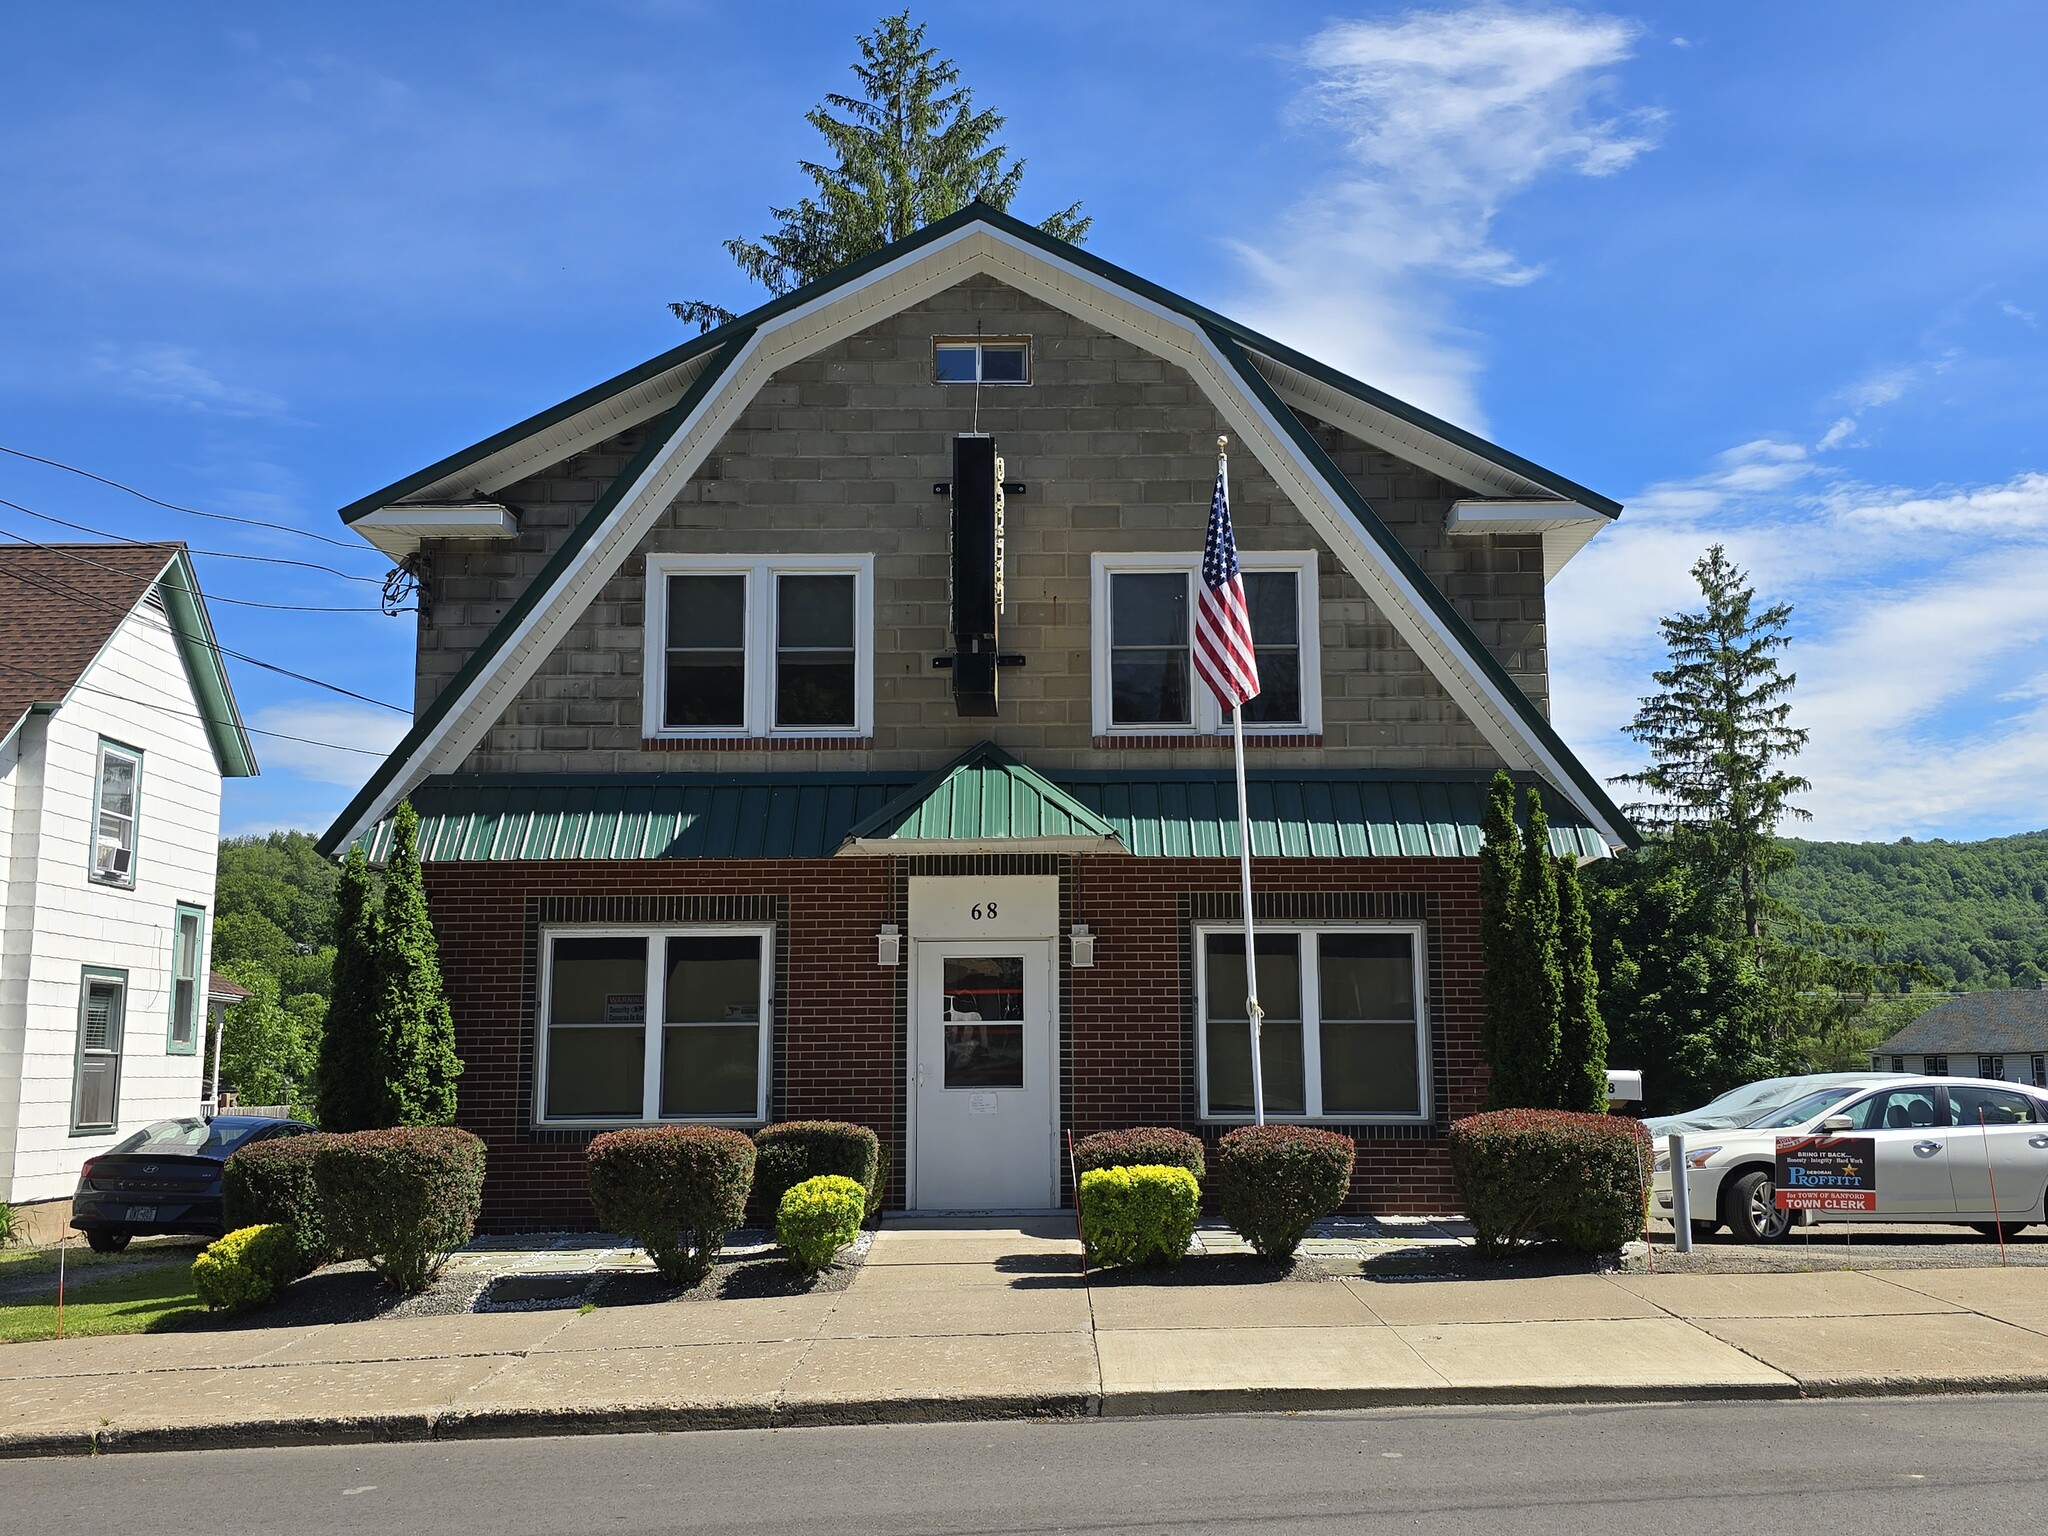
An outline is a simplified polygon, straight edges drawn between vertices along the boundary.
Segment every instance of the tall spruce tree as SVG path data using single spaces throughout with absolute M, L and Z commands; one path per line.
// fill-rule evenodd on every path
M 335 951 L 332 970 L 331 996 L 320 1041 L 316 1077 L 319 1120 L 324 1129 L 341 1132 L 372 1128 L 386 1123 L 382 1118 L 383 1063 L 378 1014 L 384 945 L 381 918 L 364 853 L 359 846 L 350 848 L 336 891 L 333 917 Z
M 456 1109 L 456 1080 L 464 1069 L 455 1047 L 452 1017 L 443 989 L 436 938 L 427 902 L 417 850 L 418 816 L 407 800 L 394 812 L 392 844 L 386 867 L 377 998 L 382 1069 L 381 1122 L 386 1125 L 436 1125 L 453 1123 Z
M 1007 119 L 993 109 L 974 110 L 972 89 L 961 84 L 958 67 L 925 44 L 925 27 L 906 12 L 882 18 L 872 33 L 857 38 L 861 59 L 852 66 L 861 95 L 831 94 L 805 118 L 823 137 L 835 163 L 799 162 L 816 193 L 769 212 L 779 226 L 758 240 L 730 239 L 724 245 L 744 273 L 774 295 L 788 293 L 978 200 L 1005 211 L 1018 192 L 1026 162 L 1008 159 L 1008 146 L 994 141 Z M 1059 239 L 1081 244 L 1092 221 L 1075 201 L 1037 226 Z M 703 300 L 670 304 L 677 317 L 706 329 L 734 318 L 732 312 Z
M 1555 862 L 1559 917 L 1559 957 L 1562 985 L 1559 1047 L 1552 1100 L 1553 1108 L 1603 1114 L 1607 1110 L 1607 1030 L 1600 1008 L 1591 919 L 1575 862 L 1567 858 Z
M 1703 611 L 1676 614 L 1660 621 L 1671 664 L 1653 675 L 1661 691 L 1643 699 L 1626 733 L 1648 749 L 1652 763 L 1642 771 L 1616 780 L 1648 791 L 1653 799 L 1628 808 L 1639 824 L 1658 830 L 1696 829 L 1718 869 L 1734 883 L 1744 934 L 1760 950 L 1763 936 L 1765 885 L 1771 873 L 1789 866 L 1794 856 L 1775 836 L 1783 818 L 1809 816 L 1789 799 L 1811 785 L 1782 767 L 1804 747 L 1808 733 L 1789 724 L 1795 674 L 1780 670 L 1779 655 L 1788 645 L 1789 603 L 1757 610 L 1755 589 L 1717 543 L 1691 570 L 1707 603 Z

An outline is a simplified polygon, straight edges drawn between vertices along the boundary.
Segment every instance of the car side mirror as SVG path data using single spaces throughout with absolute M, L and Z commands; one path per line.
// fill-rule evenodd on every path
M 1854 1129 L 1854 1123 L 1851 1117 L 1844 1115 L 1836 1115 L 1828 1117 L 1821 1122 L 1820 1128 L 1823 1132 L 1836 1133 L 1847 1131 Z

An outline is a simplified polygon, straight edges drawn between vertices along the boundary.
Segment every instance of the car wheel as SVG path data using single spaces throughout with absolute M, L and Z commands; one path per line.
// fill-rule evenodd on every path
M 121 1253 L 129 1246 L 132 1234 L 125 1230 L 100 1228 L 88 1230 L 86 1235 L 89 1246 L 94 1252 L 108 1255 Z
M 1775 1242 L 1783 1239 L 1791 1226 L 1792 1212 L 1776 1209 L 1773 1174 L 1761 1170 L 1754 1170 L 1731 1181 L 1724 1196 L 1722 1217 L 1738 1242 Z
M 2001 1223 L 1984 1222 L 1971 1224 L 1973 1229 L 1988 1241 L 2011 1240 L 2026 1228 L 2027 1223 L 2010 1221 Z

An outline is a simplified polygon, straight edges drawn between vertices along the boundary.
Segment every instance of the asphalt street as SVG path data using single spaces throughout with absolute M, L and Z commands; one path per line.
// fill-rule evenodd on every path
M 2040 1448 L 2048 1397 L 1982 1397 L 1426 1411 L 865 1427 L 112 1456 L 8 1463 L 0 1474 L 0 1532 L 47 1532 L 54 1521 L 165 1536 L 223 1531 L 541 1533 L 1070 1532 L 1474 1532 L 1508 1521 L 1523 1536 L 1589 1531 L 1739 1533 L 1850 1528 L 2036 1531 L 2048 1466 Z

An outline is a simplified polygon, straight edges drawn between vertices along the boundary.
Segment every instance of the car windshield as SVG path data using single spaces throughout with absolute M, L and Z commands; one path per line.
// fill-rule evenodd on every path
M 1788 1103 L 1772 1107 L 1747 1125 L 1751 1129 L 1783 1129 L 1802 1125 L 1822 1115 L 1831 1107 L 1850 1097 L 1854 1090 L 1846 1086 L 1836 1086 L 1806 1094 Z
M 133 1153 L 175 1155 L 223 1156 L 254 1134 L 257 1126 L 251 1123 L 210 1122 L 196 1117 L 158 1122 L 120 1142 L 111 1150 L 115 1153 Z

